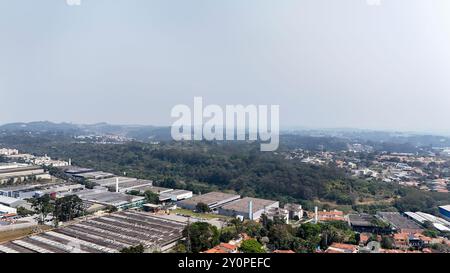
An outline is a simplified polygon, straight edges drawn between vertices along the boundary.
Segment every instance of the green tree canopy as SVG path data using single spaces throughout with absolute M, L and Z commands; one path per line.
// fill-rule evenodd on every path
M 265 251 L 263 247 L 257 240 L 253 239 L 249 239 L 242 242 L 240 248 L 239 246 L 239 251 L 243 252 L 244 253 L 265 253 Z

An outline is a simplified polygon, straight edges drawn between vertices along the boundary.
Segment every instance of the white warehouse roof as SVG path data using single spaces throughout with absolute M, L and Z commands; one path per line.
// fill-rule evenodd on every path
M 15 198 L 4 196 L 0 196 L 0 204 L 6 205 L 7 206 L 11 206 L 15 204 L 17 202 L 23 202 L 20 200 Z

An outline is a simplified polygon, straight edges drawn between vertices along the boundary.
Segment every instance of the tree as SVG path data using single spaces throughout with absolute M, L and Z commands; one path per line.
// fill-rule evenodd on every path
M 381 247 L 385 249 L 393 249 L 394 247 L 394 241 L 391 237 L 387 236 L 383 236 L 381 242 Z
M 427 229 L 423 231 L 423 235 L 433 238 L 437 238 L 439 234 L 438 231 L 437 231 L 433 229 Z
M 106 211 L 109 213 L 113 213 L 117 211 L 118 211 L 117 207 L 112 205 L 108 205 L 106 208 Z
M 182 243 L 180 242 L 179 244 L 178 242 L 172 250 L 173 253 L 186 253 L 187 251 L 186 246 Z
M 156 204 L 159 202 L 159 198 L 158 194 L 157 194 L 153 192 L 148 190 L 149 191 L 145 191 L 144 196 L 147 203 Z
M 17 210 L 17 214 L 22 217 L 24 217 L 34 214 L 34 211 L 31 211 L 23 207 L 18 207 Z
M 292 247 L 292 243 L 295 237 L 292 233 L 293 232 L 292 228 L 288 225 L 284 224 L 277 224 L 275 225 L 274 225 L 270 228 L 268 238 L 269 236 L 270 244 L 271 248 L 276 249 L 281 249 L 285 250 L 293 248 Z
M 35 198 L 31 200 L 32 208 L 34 209 L 35 213 L 39 215 L 38 218 L 38 223 L 41 224 L 45 224 L 45 220 L 48 215 L 54 211 L 54 205 L 51 200 L 50 195 L 46 194 L 41 197 Z
M 222 229 L 220 233 L 220 241 L 226 243 L 238 237 L 236 232 L 231 230 L 224 230 Z
M 187 226 L 183 231 L 183 236 L 187 238 L 185 243 L 190 245 L 191 252 L 196 253 L 209 249 L 220 243 L 219 242 L 219 233 L 218 229 L 214 226 L 208 223 L 204 222 L 196 222 Z
M 82 216 L 84 213 L 83 201 L 76 195 L 69 195 L 71 196 L 66 196 L 56 200 L 53 215 L 56 221 L 60 221 L 64 222 L 73 220 L 74 218 Z
M 236 234 L 240 234 L 244 232 L 243 223 L 240 219 L 236 218 L 234 218 L 230 220 L 229 224 L 230 224 L 235 227 L 235 232 Z
M 239 246 L 239 251 L 243 252 L 244 253 L 265 253 L 265 252 L 262 245 L 256 240 L 254 239 L 250 239 L 242 242 L 240 248 Z
M 307 240 L 314 237 L 318 237 L 319 236 L 321 232 L 321 228 L 320 225 L 309 223 L 304 223 L 306 224 L 302 224 L 298 229 L 297 234 L 300 238 Z
M 361 234 L 359 233 L 355 233 L 355 244 L 358 245 L 360 243 L 361 239 Z
M 261 224 L 257 222 L 252 220 L 248 220 L 243 223 L 243 231 L 247 234 L 252 237 L 260 237 L 265 236 L 267 235 L 266 231 L 265 233 Z
M 127 191 L 127 194 L 135 196 L 139 196 L 140 195 L 140 191 L 138 190 L 129 190 L 131 191 Z
M 198 203 L 197 203 L 196 207 L 196 211 L 200 213 L 206 213 L 211 211 L 208 205 L 204 203 L 200 202 Z
M 143 245 L 141 244 L 137 245 L 139 246 L 133 246 L 126 248 L 121 249 L 120 252 L 121 253 L 144 253 L 144 249 L 145 250 Z

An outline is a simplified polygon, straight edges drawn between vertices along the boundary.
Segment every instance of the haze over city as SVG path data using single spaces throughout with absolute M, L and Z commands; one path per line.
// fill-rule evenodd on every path
M 450 3 L 445 0 L 428 1 L 414 0 L 382 1 L 376 6 L 365 0 L 326 1 L 322 0 L 298 1 L 234 0 L 226 1 L 140 0 L 124 1 L 82 0 L 80 6 L 68 6 L 65 1 L 45 0 L 40 1 L 22 0 L 9 1 L 1 0 L 0 5 L 0 80 L 0 124 L 22 121 L 49 120 L 59 122 L 94 123 L 102 121 L 123 124 L 171 125 L 170 110 L 176 104 L 192 105 L 194 96 L 203 96 L 206 104 L 280 104 L 280 121 L 283 128 L 295 126 L 321 128 L 355 128 L 449 133 L 444 121 L 450 119 L 450 79 L 447 74 L 450 68 Z

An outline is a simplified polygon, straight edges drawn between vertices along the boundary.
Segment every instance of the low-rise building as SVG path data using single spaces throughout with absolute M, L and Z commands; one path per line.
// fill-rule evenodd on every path
M 179 240 L 183 238 L 182 232 L 186 225 L 186 223 L 159 218 L 149 213 L 127 210 L 72 223 L 59 228 L 0 244 L 0 253 L 118 253 L 123 249 L 142 245 L 145 252 L 166 252 L 173 248 Z
M 0 196 L 0 205 L 3 205 L 12 208 L 17 208 L 21 206 L 22 205 L 26 204 L 26 201 L 10 197 L 4 196 Z
M 399 213 L 397 212 L 378 212 L 377 215 L 383 220 L 391 225 L 393 229 L 399 233 L 406 233 L 408 234 L 421 233 L 423 230 L 420 226 L 413 221 L 405 217 Z
M 45 184 L 34 184 L 15 186 L 10 187 L 0 188 L 0 196 L 6 196 L 15 198 L 23 200 L 42 196 L 46 194 L 50 194 L 54 197 L 59 197 L 63 195 L 72 194 L 82 190 L 86 187 L 84 185 L 69 183 L 47 183 Z
M 227 243 L 220 243 L 220 244 L 211 249 L 205 251 L 202 253 L 223 254 L 237 253 L 238 246 Z
M 8 163 L 4 164 L 0 164 L 0 184 L 3 184 L 9 182 L 15 183 L 19 181 L 24 181 L 28 179 L 38 180 L 39 179 L 50 179 L 51 177 L 42 167 L 38 166 L 34 166 L 26 164 L 14 163 Z
M 276 207 L 272 207 L 268 209 L 263 213 L 267 216 L 267 218 L 271 220 L 275 220 L 277 219 L 283 221 L 288 224 L 289 224 L 290 217 L 289 216 L 289 211 L 285 209 Z
M 326 251 L 325 249 L 325 253 L 357 253 L 358 251 L 358 246 L 349 244 L 338 243 L 334 243 L 328 247 Z
M 177 202 L 177 205 L 184 209 L 195 210 L 198 203 L 202 203 L 206 204 L 211 210 L 215 210 L 226 204 L 239 199 L 241 197 L 238 195 L 219 192 L 210 192 L 205 194 L 194 196 L 194 197 Z
M 292 220 L 298 219 L 302 219 L 303 217 L 304 212 L 301 205 L 292 203 L 288 203 L 284 205 L 284 209 L 288 211 L 289 215 L 289 219 Z
M 76 193 L 82 200 L 107 206 L 112 206 L 118 209 L 122 209 L 137 208 L 142 207 L 145 202 L 145 197 L 129 195 L 123 193 L 109 192 L 106 188 L 102 187 L 97 187 L 93 189 L 86 189 L 82 191 Z
M 244 218 L 252 220 L 258 220 L 264 212 L 272 208 L 279 208 L 279 202 L 277 201 L 256 198 L 246 197 L 233 202 L 232 202 L 223 206 L 218 210 L 219 214 L 234 217 L 242 216 Z
M 444 205 L 446 206 L 441 206 L 439 207 L 439 211 L 443 217 L 449 220 L 450 220 L 450 205 Z
M 16 214 L 18 209 L 14 208 L 0 204 L 0 217 L 2 217 L 4 215 L 12 214 Z
M 0 151 L 0 155 L 6 156 L 17 155 L 19 154 L 19 151 L 16 149 L 1 148 Z
M 173 190 L 160 194 L 159 196 L 159 200 L 162 202 L 169 201 L 176 202 L 182 200 L 188 199 L 192 197 L 193 197 L 193 195 L 192 191 L 182 190 Z
M 333 210 L 329 211 L 324 210 L 322 211 L 318 211 L 318 221 L 322 221 L 320 222 L 327 221 L 345 221 L 344 213 L 341 211 L 337 210 Z
M 402 249 L 409 248 L 409 241 L 408 243 L 409 234 L 407 233 L 397 233 L 393 236 L 395 247 L 398 248 Z

